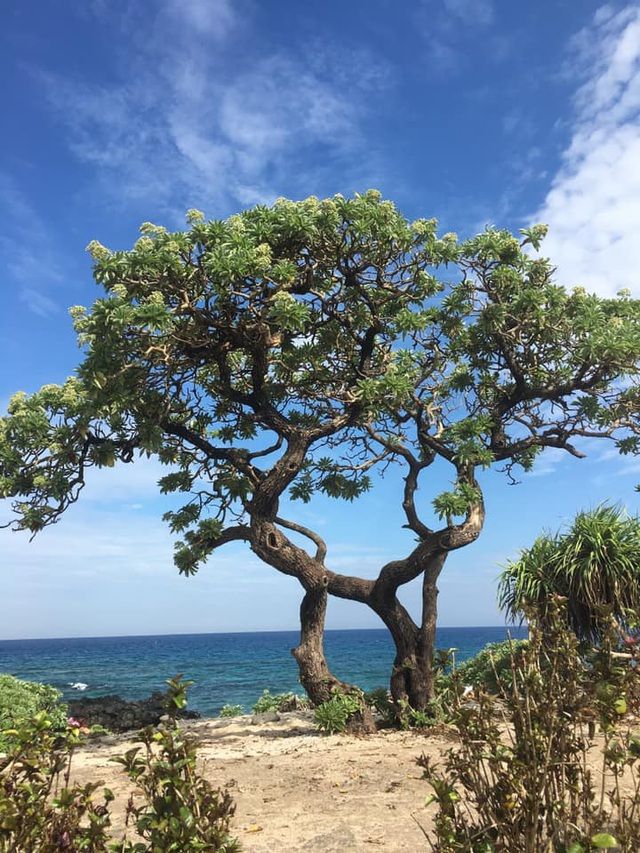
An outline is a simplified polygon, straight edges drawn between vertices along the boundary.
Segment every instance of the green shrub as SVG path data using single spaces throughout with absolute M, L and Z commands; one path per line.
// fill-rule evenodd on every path
M 318 706 L 315 710 L 314 719 L 319 730 L 328 734 L 341 733 L 345 731 L 350 719 L 363 710 L 363 697 L 353 693 L 344 693 L 336 691 L 331 698 Z
M 186 684 L 179 677 L 169 681 L 169 721 L 140 733 L 139 744 L 115 761 L 122 765 L 137 789 L 138 797 L 130 796 L 125 824 L 134 828 L 137 841 L 129 841 L 126 835 L 116 842 L 111 841 L 109 808 L 114 795 L 106 788 L 98 798 L 99 781 L 83 786 L 69 783 L 73 751 L 84 738 L 79 727 L 69 726 L 62 733 L 56 732 L 46 711 L 41 711 L 10 732 L 10 754 L 0 761 L 0 850 L 12 853 L 142 853 L 181 853 L 188 851 L 206 851 L 210 853 L 236 853 L 239 845 L 229 834 L 229 823 L 235 809 L 227 792 L 215 789 L 197 773 L 195 744 L 181 733 L 175 714 L 186 705 Z
M 272 712 L 282 712 L 301 709 L 310 707 L 309 700 L 305 697 L 289 692 L 280 694 L 272 694 L 266 688 L 253 706 L 253 713 L 258 714 Z
M 225 704 L 221 709 L 219 713 L 219 717 L 224 718 L 230 718 L 240 716 L 244 714 L 244 709 L 242 705 L 236 704 Z
M 0 751 L 5 751 L 9 748 L 11 738 L 3 734 L 4 730 L 18 728 L 25 722 L 43 710 L 49 719 L 54 730 L 61 731 L 66 727 L 67 715 L 67 706 L 60 702 L 61 693 L 52 686 L 35 682 L 23 681 L 7 674 L 0 674 Z
M 393 701 L 387 688 L 381 687 L 364 693 L 364 699 L 365 703 L 379 714 L 387 724 L 394 721 L 395 715 L 395 711 Z
M 137 834 L 147 843 L 143 845 L 129 842 L 116 849 L 125 853 L 204 851 L 211 853 L 236 853 L 239 849 L 237 842 L 229 835 L 229 822 L 236 809 L 228 792 L 215 789 L 196 772 L 196 743 L 183 734 L 176 719 L 176 713 L 186 706 L 186 691 L 191 682 L 184 682 L 178 677 L 167 682 L 169 689 L 169 723 L 143 729 L 138 740 L 142 747 L 132 747 L 124 756 L 112 760 L 122 765 L 143 796 L 143 802 L 138 806 L 132 797 L 128 805 L 127 824 L 133 823 Z
M 93 724 L 89 727 L 88 736 L 91 737 L 95 737 L 112 735 L 113 733 L 111 730 L 105 727 L 100 724 Z
M 537 622 L 530 610 L 530 642 L 511 652 L 512 679 L 498 681 L 498 698 L 481 686 L 470 699 L 458 674 L 453 677 L 451 713 L 461 744 L 447 754 L 440 768 L 423 755 L 419 761 L 434 792 L 429 801 L 437 803 L 433 836 L 427 835 L 432 850 L 444 853 L 587 853 L 608 847 L 628 853 L 640 850 L 640 739 L 623 719 L 639 681 L 640 649 L 637 643 L 626 644 L 627 652 L 619 653 L 620 633 L 612 620 L 606 629 L 602 621 L 602 645 L 586 658 L 575 635 L 567 627 L 566 604 L 556 596 L 547 605 L 544 621 Z M 593 749 L 600 765 L 595 773 L 588 758 Z M 625 790 L 623 778 L 631 783 Z
M 483 688 L 494 694 L 499 692 L 500 685 L 509 686 L 512 674 L 511 662 L 513 654 L 518 660 L 527 646 L 528 640 L 506 640 L 502 642 L 489 643 L 474 656 L 456 665 L 455 670 L 457 678 L 463 685 L 467 686 Z M 440 694 L 450 688 L 452 683 L 452 673 L 443 674 L 438 677 L 438 686 Z
M 12 732 L 9 745 L 9 755 L 0 761 L 0 850 L 18 853 L 52 853 L 63 850 L 102 853 L 107 850 L 110 822 L 108 806 L 114 795 L 104 788 L 101 803 L 95 797 L 101 783 L 93 783 L 82 786 L 69 783 L 68 771 L 75 746 L 82 740 L 78 729 L 70 728 L 62 733 L 56 732 L 47 711 L 40 711 L 31 718 L 24 720 Z

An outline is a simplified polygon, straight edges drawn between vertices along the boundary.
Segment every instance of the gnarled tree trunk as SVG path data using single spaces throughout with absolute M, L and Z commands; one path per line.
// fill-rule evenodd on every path
M 330 699 L 334 689 L 349 690 L 348 686 L 331 674 L 324 653 L 324 627 L 327 603 L 327 587 L 326 578 L 323 583 L 312 589 L 307 590 L 303 598 L 300 610 L 301 633 L 299 645 L 291 651 L 298 664 L 301 683 L 313 703 L 317 705 Z
M 424 710 L 435 696 L 434 670 L 434 658 L 436 642 L 437 602 L 437 581 L 446 559 L 446 553 L 440 553 L 429 560 L 423 574 L 422 609 L 421 625 L 417 626 L 407 611 L 398 600 L 395 590 L 391 589 L 379 591 L 372 597 L 371 605 L 390 631 L 396 648 L 396 654 L 390 681 L 390 691 L 395 702 L 408 702 L 415 710 Z
M 313 703 L 317 705 L 330 699 L 334 689 L 348 691 L 354 688 L 340 680 L 331 673 L 324 652 L 324 628 L 328 595 L 328 576 L 324 563 L 326 547 L 318 535 L 300 525 L 276 517 L 273 511 L 270 517 L 253 516 L 251 527 L 251 548 L 262 559 L 284 574 L 297 578 L 305 591 L 300 610 L 301 635 L 299 645 L 291 651 L 298 664 L 301 683 Z M 313 557 L 293 543 L 276 525 L 291 529 L 308 537 L 317 545 L 317 551 Z M 361 728 L 372 730 L 373 724 L 370 714 L 363 717 Z

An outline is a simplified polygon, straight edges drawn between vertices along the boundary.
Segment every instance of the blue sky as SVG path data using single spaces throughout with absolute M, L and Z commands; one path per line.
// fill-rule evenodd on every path
M 541 220 L 552 227 L 544 248 L 558 265 L 558 281 L 610 295 L 625 286 L 640 296 L 637 274 L 640 264 L 640 9 L 634 5 L 542 0 L 534 4 L 489 0 L 366 0 L 312 4 L 218 0 L 158 0 L 154 2 L 13 0 L 3 12 L 0 59 L 5 123 L 0 140 L 0 409 L 14 391 L 61 381 L 73 372 L 79 356 L 66 308 L 91 302 L 98 295 L 84 248 L 92 238 L 116 249 L 132 245 L 142 220 L 179 228 L 187 208 L 198 207 L 214 218 L 281 195 L 297 198 L 378 187 L 410 216 L 437 216 L 444 229 L 469 234 L 489 223 L 515 228 Z M 0 531 L 1 638 L 295 628 L 301 589 L 238 547 L 218 552 L 194 580 L 179 577 L 171 562 L 172 540 L 159 519 L 165 504 L 156 494 L 157 465 L 143 463 L 98 473 L 62 522 L 30 542 L 25 535 Z M 568 521 L 577 510 L 611 498 L 637 512 L 640 466 L 593 442 L 583 462 L 547 450 L 533 473 L 515 488 L 497 474 L 485 475 L 488 520 L 480 542 L 451 556 L 441 582 L 440 619 L 442 625 L 496 624 L 495 579 L 501 564 L 540 532 Z M 352 507 L 321 500 L 291 511 L 327 538 L 332 567 L 369 574 L 410 547 L 398 506 L 398 482 L 392 475 Z M 328 627 L 374 627 L 377 619 L 358 604 L 331 602 Z M 404 599 L 413 609 L 418 591 L 408 587 Z

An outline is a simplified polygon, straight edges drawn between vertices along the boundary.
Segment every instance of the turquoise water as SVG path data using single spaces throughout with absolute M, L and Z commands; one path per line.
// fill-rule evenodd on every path
M 129 699 L 140 699 L 163 687 L 166 679 L 180 672 L 195 682 L 190 692 L 189 707 L 207 716 L 217 714 L 224 703 L 241 704 L 248 710 L 265 687 L 274 692 L 301 691 L 297 676 L 297 667 L 289 651 L 298 641 L 298 632 L 268 632 L 70 639 L 0 641 L 0 671 L 25 679 L 50 683 L 62 691 L 65 699 L 113 694 Z M 366 690 L 387 684 L 394 652 L 387 630 L 332 630 L 326 632 L 326 653 L 331 669 L 337 676 Z M 458 649 L 457 658 L 463 660 L 474 654 L 487 643 L 506 639 L 508 629 L 514 636 L 525 636 L 526 629 L 496 627 L 438 628 L 438 647 Z M 73 683 L 87 684 L 83 692 L 70 688 Z

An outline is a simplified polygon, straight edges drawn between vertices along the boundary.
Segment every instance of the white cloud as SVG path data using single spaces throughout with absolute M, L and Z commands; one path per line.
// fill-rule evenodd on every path
M 236 23 L 236 15 L 230 0 L 172 0 L 168 6 L 168 11 L 178 25 L 184 25 L 185 20 L 188 26 L 197 32 L 219 39 L 224 37 Z
M 567 286 L 579 285 L 608 297 L 624 287 L 640 295 L 640 129 L 638 118 L 640 106 L 640 8 L 632 6 L 616 12 L 606 6 L 598 12 L 591 25 L 576 36 L 572 43 L 569 72 L 582 81 L 575 96 L 576 122 L 559 171 L 544 202 L 531 219 L 549 224 L 550 232 L 543 249 L 558 267 L 558 280 Z
M 60 312 L 60 305 L 54 300 L 48 296 L 30 287 L 24 287 L 21 291 L 20 296 L 21 300 L 27 305 L 29 309 L 40 316 L 45 317 Z
M 85 486 L 82 493 L 82 501 L 118 502 L 142 500 L 155 498 L 159 493 L 157 482 L 162 477 L 169 473 L 171 469 L 153 458 L 149 459 L 142 457 L 128 464 L 120 463 L 112 468 L 90 469 L 87 474 Z
M 538 458 L 534 467 L 528 475 L 530 477 L 537 477 L 546 476 L 555 473 L 558 468 L 567 457 L 569 453 L 559 448 L 544 448 L 542 452 Z
M 490 31 L 491 25 L 494 21 L 495 11 L 493 0 L 423 0 L 418 6 L 417 17 L 420 28 L 423 32 L 426 48 L 426 59 L 432 71 L 438 75 L 449 74 L 459 71 L 467 63 L 469 52 L 468 45 L 469 41 L 477 38 L 478 31 L 482 32 L 482 43 L 492 61 L 503 61 L 510 49 L 510 43 L 503 38 Z
M 360 129 L 368 95 L 377 90 L 385 78 L 384 63 L 364 53 L 351 53 L 306 44 L 304 53 L 271 51 L 262 44 L 259 56 L 250 53 L 250 16 L 241 16 L 227 0 L 214 2 L 166 0 L 155 20 L 145 29 L 152 34 L 145 43 L 137 43 L 133 25 L 128 31 L 127 58 L 120 69 L 124 82 L 108 87 L 42 72 L 41 79 L 48 98 L 67 130 L 69 145 L 78 158 L 93 165 L 100 181 L 122 200 L 140 199 L 166 209 L 228 207 L 272 200 L 279 194 L 299 195 L 323 191 L 324 179 L 333 185 L 335 166 L 339 161 L 343 173 L 366 174 L 370 156 Z

